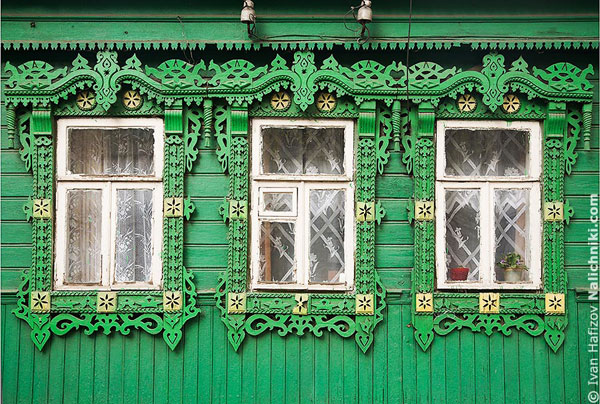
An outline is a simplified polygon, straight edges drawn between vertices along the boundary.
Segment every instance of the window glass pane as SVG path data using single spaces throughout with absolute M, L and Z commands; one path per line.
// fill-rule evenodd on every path
M 496 279 L 499 281 L 516 282 L 529 280 L 529 274 L 527 270 L 522 270 L 524 266 L 528 267 L 529 258 L 527 241 L 529 236 L 528 231 L 529 189 L 496 189 L 494 193 L 495 213 L 495 259 Z M 508 265 L 508 269 L 502 268 Z
M 263 209 L 264 211 L 285 213 L 289 212 L 293 212 L 294 208 L 294 194 L 291 192 L 263 192 Z
M 152 247 L 153 194 L 152 189 L 118 189 L 117 194 L 115 268 L 115 280 L 120 283 L 127 282 L 147 282 L 151 280 L 152 257 Z
M 310 203 L 310 232 L 309 255 L 309 281 L 323 283 L 344 283 L 344 269 L 345 195 L 345 190 L 311 190 L 309 195 Z
M 154 173 L 154 130 L 149 128 L 116 128 L 112 129 L 102 128 L 70 128 L 68 139 L 69 148 L 68 153 L 68 171 L 72 174 L 101 175 L 150 175 Z
M 262 130 L 263 139 L 262 164 L 262 172 L 269 174 L 280 174 L 295 175 L 308 174 L 312 175 L 323 174 L 343 174 L 345 169 L 344 164 L 344 128 L 266 128 Z
M 480 247 L 480 190 L 446 190 L 445 196 L 446 202 L 446 253 L 447 277 L 448 281 L 479 281 Z
M 67 191 L 67 240 L 68 244 L 67 263 L 65 282 L 71 284 L 96 284 L 101 282 L 102 264 L 101 240 L 102 236 L 102 190 L 89 190 L 73 189 Z
M 297 175 L 302 174 L 303 166 L 303 130 L 291 128 L 264 128 L 262 131 L 263 144 L 262 157 L 263 173 L 276 174 L 286 174 Z
M 344 128 L 305 128 L 305 135 L 304 170 L 304 174 L 344 174 Z
M 495 129 L 491 130 L 471 129 L 447 129 L 445 134 L 446 162 L 445 173 L 450 176 L 527 176 L 528 132 L 517 130 L 507 130 Z
M 264 282 L 284 282 L 288 283 L 296 281 L 295 238 L 295 223 L 287 222 L 261 221 L 260 230 L 259 281 Z

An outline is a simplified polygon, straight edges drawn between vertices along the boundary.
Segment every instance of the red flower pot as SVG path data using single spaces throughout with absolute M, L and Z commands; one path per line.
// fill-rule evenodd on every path
M 450 268 L 450 276 L 451 280 L 456 281 L 462 281 L 467 280 L 467 279 L 469 272 L 469 268 L 463 267 L 457 267 L 455 268 Z

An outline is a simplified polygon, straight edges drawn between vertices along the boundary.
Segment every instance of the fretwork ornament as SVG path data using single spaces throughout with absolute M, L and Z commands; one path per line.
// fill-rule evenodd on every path
M 184 324 L 199 313 L 192 273 L 183 267 L 183 217 L 189 218 L 194 208 L 189 198 L 184 200 L 183 176 L 186 165 L 184 159 L 194 160 L 195 134 L 183 134 L 183 108 L 181 102 L 172 102 L 167 110 L 153 101 L 148 101 L 136 110 L 128 110 L 114 99 L 104 110 L 101 105 L 112 99 L 110 92 L 100 87 L 96 96 L 100 102 L 91 107 L 86 103 L 82 109 L 83 92 L 87 91 L 87 101 L 91 99 L 90 90 L 68 94 L 54 107 L 40 106 L 36 100 L 34 108 L 19 110 L 16 132 L 23 148 L 20 152 L 21 158 L 33 176 L 33 188 L 31 197 L 24 207 L 28 219 L 32 220 L 32 266 L 23 272 L 17 296 L 17 308 L 12 312 L 31 327 L 31 339 L 40 351 L 52 334 L 63 335 L 78 329 L 89 335 L 96 332 L 129 334 L 133 328 L 153 334 L 162 334 L 168 346 L 173 350 L 181 339 Z M 178 310 L 175 305 L 165 304 L 162 290 L 129 290 L 120 292 L 92 290 L 53 290 L 53 236 L 54 156 L 55 139 L 52 123 L 53 117 L 68 116 L 80 117 L 91 116 L 153 116 L 165 114 L 165 132 L 163 184 L 165 200 L 178 201 L 177 215 L 170 215 L 166 208 L 163 226 L 163 288 L 180 297 Z M 78 57 L 73 64 L 74 88 L 91 88 L 90 79 L 76 74 L 87 66 L 85 59 Z M 96 78 L 114 75 L 116 58 L 103 53 L 104 68 L 97 67 Z M 39 96 L 39 89 L 31 87 L 28 91 L 34 98 Z M 190 148 L 186 151 L 182 140 L 187 137 Z M 135 68 L 136 63 L 129 63 L 129 67 Z
M 392 139 L 396 150 L 404 146 L 403 162 L 414 177 L 414 201 L 433 201 L 435 194 L 433 129 L 436 118 L 521 119 L 544 120 L 544 202 L 564 201 L 563 179 L 576 162 L 574 147 L 579 136 L 583 136 L 585 148 L 591 147 L 592 65 L 582 69 L 565 61 L 542 68 L 531 67 L 520 57 L 507 66 L 503 55 L 494 52 L 484 56 L 481 71 L 465 70 L 425 60 L 407 67 L 397 60 L 385 65 L 375 60 L 362 60 L 343 66 L 332 55 L 317 63 L 313 51 L 298 50 L 289 58 L 278 55 L 268 64 L 256 66 L 249 61 L 236 59 L 221 63 L 201 61 L 195 64 L 174 58 L 153 66 L 145 65 L 134 55 L 121 62 L 116 51 L 99 50 L 93 63 L 79 54 L 69 66 L 56 68 L 44 61 L 34 60 L 16 65 L 5 63 L 5 99 L 10 111 L 32 108 L 9 120 L 8 134 L 19 132 L 22 159 L 34 178 L 32 199 L 54 199 L 52 116 L 137 116 L 165 114 L 165 198 L 183 197 L 183 177 L 198 157 L 197 140 L 213 126 L 218 160 L 229 175 L 228 201 L 248 201 L 248 116 L 358 118 L 359 138 L 355 152 L 357 161 L 356 202 L 374 202 L 376 173 L 382 173 L 390 155 L 388 147 Z M 181 325 L 197 314 L 192 276 L 183 266 L 183 217 L 165 217 L 164 289 L 182 291 L 182 312 L 164 313 L 162 292 L 141 291 L 119 296 L 116 313 L 96 314 L 96 292 L 77 295 L 53 290 L 50 315 L 33 313 L 29 306 L 30 291 L 51 292 L 53 220 L 33 218 L 33 265 L 23 272 L 23 282 L 19 290 L 16 314 L 32 327 L 32 339 L 40 349 L 52 333 L 64 334 L 79 327 L 90 333 L 97 331 L 128 333 L 134 326 L 154 334 L 161 332 L 172 349 L 181 338 Z M 377 200 L 375 221 L 356 222 L 356 294 L 374 294 L 375 314 L 355 316 L 355 295 L 310 294 L 309 314 L 300 318 L 291 312 L 295 304 L 294 295 L 259 293 L 248 301 L 247 313 L 227 314 L 227 293 L 247 293 L 248 266 L 247 257 L 248 225 L 246 220 L 229 220 L 229 206 L 222 211 L 230 237 L 227 270 L 217 286 L 217 301 L 231 343 L 237 350 L 246 334 L 257 335 L 269 329 L 283 334 L 312 332 L 320 336 L 325 329 L 346 337 L 354 336 L 364 352 L 372 345 L 374 327 L 382 320 L 385 293 L 374 266 L 374 228 L 385 211 Z M 537 294 L 502 293 L 501 300 L 511 310 L 492 315 L 478 313 L 477 299 L 465 293 L 438 293 L 434 291 L 434 220 L 416 220 L 415 231 L 413 293 L 434 293 L 434 313 L 413 313 L 415 336 L 422 349 L 427 349 L 436 333 L 441 336 L 460 328 L 510 335 L 511 328 L 520 328 L 533 335 L 543 334 L 553 350 L 557 350 L 563 342 L 567 315 L 544 316 L 543 304 Z M 567 293 L 564 271 L 564 221 L 544 221 L 544 293 Z M 269 106 L 270 94 L 284 90 L 289 91 L 293 102 L 286 111 L 275 111 Z M 83 89 L 94 89 L 96 105 L 86 112 L 77 106 L 75 94 Z M 129 110 L 119 101 L 127 90 L 138 91 L 143 101 L 137 110 Z M 332 110 L 319 109 L 315 102 L 321 92 L 333 95 L 337 106 Z M 474 111 L 458 110 L 457 97 L 468 93 L 476 99 Z M 519 98 L 521 107 L 510 114 L 502 108 L 508 93 Z M 183 216 L 189 218 L 194 206 L 185 198 Z M 414 106 L 406 114 L 407 97 Z M 204 106 L 204 111 L 181 105 Z M 33 215 L 29 203 L 25 213 Z
M 366 111 L 360 115 L 357 106 L 346 99 L 341 99 L 333 112 L 322 110 L 313 104 L 304 112 L 294 98 L 290 107 L 287 111 L 273 111 L 270 105 L 264 102 L 248 107 L 244 104 L 217 104 L 215 126 L 217 134 L 217 156 L 223 167 L 229 173 L 230 185 L 226 202 L 220 210 L 229 229 L 228 269 L 221 279 L 216 293 L 217 305 L 221 311 L 223 321 L 227 328 L 230 343 L 237 350 L 247 335 L 253 336 L 274 329 L 282 336 L 290 334 L 302 335 L 308 332 L 320 337 L 324 331 L 334 332 L 343 337 L 354 337 L 361 350 L 365 351 L 372 345 L 375 327 L 383 318 L 385 292 L 374 266 L 374 237 L 376 224 L 386 212 L 379 203 L 375 203 L 375 179 L 380 159 L 388 159 L 387 148 L 391 139 L 391 114 L 385 106 L 377 107 L 376 102 L 366 101 L 360 106 Z M 355 274 L 355 292 L 345 294 L 325 292 L 277 293 L 249 289 L 246 281 L 249 277 L 248 254 L 248 227 L 245 219 L 248 211 L 248 190 L 249 182 L 247 124 L 250 114 L 257 116 L 287 116 L 291 118 L 321 117 L 336 118 L 359 118 L 359 142 L 355 151 L 357 160 L 356 191 L 357 260 Z M 232 299 L 246 294 L 245 305 L 232 306 Z
M 554 84 L 561 83 L 558 96 L 518 88 L 523 94 L 511 94 L 523 100 L 519 108 L 508 110 L 504 108 L 493 110 L 485 103 L 478 103 L 472 112 L 461 111 L 451 99 L 442 100 L 435 111 L 439 119 L 460 118 L 522 120 L 543 120 L 544 133 L 543 152 L 543 246 L 543 294 L 528 292 L 484 292 L 480 293 L 445 292 L 435 291 L 435 240 L 431 222 L 415 220 L 415 264 L 412 289 L 417 298 L 430 293 L 433 297 L 433 312 L 424 312 L 418 298 L 413 303 L 413 321 L 416 342 L 425 351 L 433 341 L 435 334 L 443 336 L 460 329 L 469 329 L 474 332 L 483 332 L 487 335 L 499 332 L 508 337 L 515 328 L 534 336 L 543 336 L 551 349 L 556 352 L 564 342 L 567 323 L 566 292 L 566 278 L 564 262 L 564 228 L 573 213 L 572 208 L 564 200 L 564 176 L 569 174 L 577 159 L 575 146 L 583 131 L 583 104 L 561 102 L 571 86 L 562 80 L 576 67 L 564 63 L 564 69 L 552 67 L 546 72 L 534 68 L 536 77 L 542 77 Z M 421 103 L 415 115 L 417 132 L 402 140 L 406 147 L 403 159 L 412 170 L 414 177 L 415 200 L 433 200 L 435 185 L 435 164 L 430 141 L 432 134 L 432 109 L 425 103 Z M 513 64 L 510 72 L 526 72 L 528 66 L 520 59 Z M 504 71 L 502 66 L 496 66 L 500 72 Z M 569 101 L 586 102 L 581 99 Z M 412 214 L 417 218 L 417 211 Z

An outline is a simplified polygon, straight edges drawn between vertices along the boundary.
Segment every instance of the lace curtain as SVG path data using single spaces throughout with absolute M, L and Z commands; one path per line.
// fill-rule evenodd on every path
M 102 237 L 102 190 L 82 189 L 72 189 L 67 191 L 67 236 L 68 246 L 66 276 L 65 283 L 88 284 L 97 284 L 101 282 L 102 266 L 102 247 L 101 243 Z
M 105 128 L 93 129 L 80 129 L 74 128 L 69 130 L 69 148 L 68 169 L 71 174 L 98 175 L 151 175 L 154 171 L 154 138 L 152 129 L 142 128 L 121 128 L 109 129 Z
M 528 133 L 524 131 L 512 130 L 482 130 L 460 129 L 447 129 L 445 138 L 446 158 L 446 175 L 453 176 L 468 176 L 472 177 L 493 176 L 522 176 L 527 175 Z

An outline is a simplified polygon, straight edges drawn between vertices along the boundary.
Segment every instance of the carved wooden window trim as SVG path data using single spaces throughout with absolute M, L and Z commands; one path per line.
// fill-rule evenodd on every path
M 252 119 L 252 169 L 251 179 L 252 185 L 250 211 L 252 227 L 251 231 L 251 279 L 252 289 L 331 291 L 332 290 L 352 290 L 354 278 L 354 180 L 354 122 L 337 120 L 259 119 Z M 275 127 L 280 128 L 291 127 L 342 128 L 344 132 L 344 147 L 343 156 L 345 171 L 343 175 L 288 175 L 262 174 L 259 169 L 263 151 L 262 132 L 263 127 Z M 339 189 L 345 191 L 344 240 L 345 275 L 343 283 L 310 283 L 308 277 L 308 249 L 307 245 L 309 234 L 309 206 L 308 195 L 310 189 Z M 295 199 L 295 209 L 287 217 L 294 220 L 296 235 L 296 270 L 297 282 L 280 284 L 259 281 L 259 259 L 260 219 L 269 220 L 282 220 L 285 215 L 272 212 L 261 212 L 261 195 L 266 191 L 275 192 L 279 189 L 291 189 Z
M 53 244 L 49 205 L 53 197 L 53 145 L 52 116 L 141 116 L 164 115 L 169 167 L 174 177 L 164 177 L 165 204 L 189 217 L 193 204 L 187 199 L 183 205 L 183 176 L 197 158 L 199 140 L 209 147 L 215 134 L 218 160 L 230 178 L 228 197 L 222 209 L 230 234 L 228 269 L 217 285 L 216 300 L 231 343 L 237 350 L 246 334 L 256 335 L 273 328 L 281 334 L 333 331 L 344 337 L 354 336 L 364 352 L 371 346 L 376 325 L 382 321 L 386 295 L 374 265 L 374 223 L 368 220 L 357 225 L 356 295 L 312 294 L 247 296 L 247 226 L 239 220 L 248 204 L 248 116 L 283 117 L 358 118 L 356 203 L 375 210 L 374 221 L 379 221 L 385 210 L 375 198 L 375 173 L 382 173 L 390 157 L 388 145 L 399 151 L 404 148 L 403 162 L 414 175 L 414 206 L 426 213 L 415 225 L 414 269 L 412 279 L 413 325 L 417 341 L 424 350 L 430 346 L 434 332 L 443 335 L 465 326 L 475 331 L 510 333 L 515 326 L 533 335 L 542 335 L 555 351 L 562 345 L 567 319 L 564 305 L 558 310 L 543 302 L 564 301 L 566 282 L 564 271 L 564 227 L 573 213 L 564 197 L 563 180 L 576 161 L 575 145 L 582 134 L 585 150 L 590 150 L 593 86 L 587 77 L 594 72 L 592 65 L 581 68 L 563 60 L 542 68 L 532 67 L 520 56 L 506 65 L 504 55 L 494 52 L 484 55 L 480 69 L 465 70 L 424 60 L 406 67 L 396 60 L 384 65 L 375 60 L 357 60 L 350 66 L 300 47 L 290 59 L 277 54 L 270 63 L 258 66 L 247 60 L 234 59 L 221 64 L 201 60 L 195 64 L 172 59 L 153 66 L 143 65 L 135 54 L 121 62 L 116 51 L 99 50 L 93 64 L 79 54 L 69 66 L 56 68 L 44 61 L 33 60 L 16 65 L 5 63 L 5 91 L 9 145 L 20 131 L 23 161 L 35 174 L 32 200 L 26 211 L 34 217 L 34 265 L 24 272 L 15 314 L 29 324 L 35 344 L 41 348 L 52 333 L 62 334 L 83 326 L 87 332 L 118 330 L 126 335 L 133 326 L 154 333 L 161 332 L 172 348 L 181 338 L 181 325 L 197 314 L 192 276 L 182 268 L 182 222 L 169 217 L 175 229 L 164 239 L 173 244 L 173 263 L 164 282 L 180 282 L 184 305 L 181 313 L 164 310 L 164 315 L 134 311 L 135 316 L 101 315 L 94 309 L 84 316 L 72 316 L 71 301 L 59 316 L 50 309 L 51 269 L 52 255 L 35 247 Z M 434 237 L 432 217 L 435 181 L 433 136 L 435 119 L 544 120 L 544 210 L 553 213 L 544 222 L 544 270 L 544 294 L 500 295 L 500 312 L 481 315 L 477 301 L 490 302 L 497 296 L 464 293 L 459 296 L 434 292 Z M 290 105 L 274 110 L 267 96 L 289 90 Z M 174 295 L 163 295 L 165 307 L 173 307 Z M 95 93 L 81 94 L 79 106 L 72 98 L 81 89 Z M 270 308 L 256 309 L 255 304 L 269 301 Z M 232 205 L 236 217 L 224 213 Z M 34 106 L 28 117 L 21 112 Z M 31 131 L 25 123 L 31 117 Z
M 120 290 L 143 289 L 162 289 L 162 246 L 163 192 L 162 185 L 163 163 L 164 124 L 162 120 L 153 118 L 115 118 L 105 119 L 85 118 L 81 119 L 57 119 L 57 126 L 56 225 L 54 267 L 54 290 Z M 129 175 L 125 176 L 79 175 L 67 172 L 67 163 L 69 159 L 68 132 L 69 128 L 152 128 L 154 140 L 154 175 L 144 176 Z M 115 264 L 114 260 L 116 237 L 116 189 L 135 189 L 153 189 L 152 235 L 152 261 L 151 278 L 149 282 L 119 283 L 115 280 Z M 67 257 L 67 228 L 66 195 L 70 189 L 100 189 L 102 193 L 102 229 L 101 233 L 102 265 L 100 284 L 69 284 L 65 281 Z
M 541 128 L 539 122 L 532 122 L 438 120 L 436 135 L 436 197 L 435 201 L 436 211 L 436 285 L 438 290 L 451 289 L 530 289 L 537 290 L 542 286 L 541 271 L 542 228 L 541 223 L 540 181 L 541 171 Z M 478 177 L 460 176 L 446 176 L 445 134 L 447 129 L 514 129 L 528 131 L 528 139 L 526 175 L 501 177 L 493 176 Z M 501 188 L 529 189 L 528 226 L 528 249 L 530 254 L 528 272 L 529 281 L 516 283 L 507 283 L 496 281 L 492 265 L 496 262 L 492 253 L 495 236 L 493 191 Z M 451 281 L 447 280 L 446 250 L 446 211 L 445 190 L 469 189 L 480 190 L 480 213 L 481 221 L 479 258 L 480 256 L 479 281 Z

